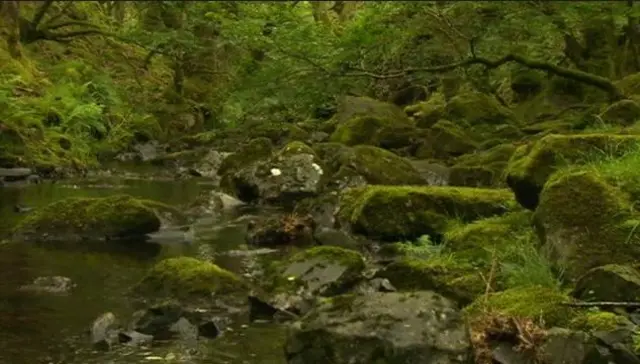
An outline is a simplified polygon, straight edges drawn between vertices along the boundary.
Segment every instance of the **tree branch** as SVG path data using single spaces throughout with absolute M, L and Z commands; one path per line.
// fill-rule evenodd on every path
M 640 302 L 619 302 L 604 301 L 600 302 L 572 302 L 564 303 L 563 305 L 574 307 L 617 307 L 640 308 Z
M 615 86 L 611 80 L 600 76 L 578 70 L 571 69 L 558 66 L 551 63 L 529 59 L 516 54 L 509 54 L 496 60 L 492 60 L 480 57 L 471 57 L 465 60 L 451 64 L 432 67 L 409 68 L 398 72 L 384 75 L 375 74 L 364 70 L 357 70 L 361 72 L 341 74 L 342 76 L 351 77 L 356 77 L 365 76 L 377 79 L 386 79 L 404 77 L 410 74 L 425 72 L 426 73 L 438 73 L 445 72 L 473 65 L 481 65 L 489 69 L 494 69 L 511 62 L 514 62 L 531 69 L 544 71 L 548 73 L 577 81 L 589 85 L 593 86 L 607 92 L 612 100 L 619 100 L 628 98 Z
M 39 7 L 32 21 L 31 22 L 33 28 L 36 29 L 43 19 L 47 12 L 49 8 L 53 5 L 54 1 L 52 0 L 51 0 L 44 1 L 46 2 Z

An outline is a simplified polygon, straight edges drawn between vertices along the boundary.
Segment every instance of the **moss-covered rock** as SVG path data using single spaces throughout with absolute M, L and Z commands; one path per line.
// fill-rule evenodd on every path
M 405 113 L 411 117 L 413 117 L 416 122 L 416 126 L 420 128 L 429 128 L 445 116 L 446 103 L 444 95 L 440 93 L 435 93 L 430 97 L 428 101 L 405 107 Z
M 482 276 L 473 267 L 464 261 L 460 262 L 450 259 L 444 259 L 436 257 L 432 259 L 422 259 L 407 257 L 393 262 L 377 273 L 378 277 L 387 278 L 396 289 L 409 291 L 422 290 L 434 291 L 465 305 L 471 303 L 474 299 L 484 292 L 486 284 L 482 281 Z
M 420 174 L 413 167 L 409 161 L 393 153 L 377 147 L 369 146 L 357 146 L 347 153 L 342 153 L 339 157 L 339 165 L 348 167 L 364 178 L 369 184 L 402 185 L 417 185 L 425 183 Z
M 457 123 L 465 123 L 470 126 L 489 124 L 493 125 L 517 123 L 515 115 L 509 109 L 502 105 L 492 96 L 476 92 L 465 92 L 454 97 L 446 104 L 446 119 L 455 121 Z
M 434 158 L 443 158 L 456 157 L 471 152 L 477 148 L 477 144 L 473 140 L 471 136 L 465 132 L 461 126 L 447 120 L 441 120 L 431 127 L 431 139 L 432 147 L 435 152 Z
M 615 82 L 615 85 L 621 90 L 623 94 L 628 95 L 635 95 L 640 94 L 640 72 L 638 73 L 631 74 L 618 81 Z
M 512 195 L 506 190 L 453 187 L 368 186 L 345 191 L 341 197 L 338 217 L 351 225 L 356 232 L 370 236 L 392 241 L 411 240 L 423 235 L 439 235 L 443 234 L 442 221 L 449 218 L 459 218 L 466 221 L 506 213 L 514 204 Z
M 412 144 L 413 140 L 418 138 L 421 133 L 413 125 L 401 123 L 370 117 L 356 117 L 338 126 L 331 136 L 330 141 L 336 143 L 341 143 L 348 146 L 359 145 L 371 145 L 389 149 L 394 149 L 406 147 Z
M 540 192 L 548 179 L 559 167 L 569 164 L 578 164 L 593 160 L 595 156 L 600 156 L 604 153 L 613 156 L 620 156 L 631 148 L 636 147 L 640 141 L 640 137 L 633 135 L 587 134 L 578 135 L 549 135 L 532 143 L 520 146 L 514 153 L 507 167 L 507 184 L 514 192 L 519 203 L 526 208 L 533 209 L 537 206 Z
M 263 137 L 254 139 L 243 145 L 234 153 L 226 157 L 223 161 L 218 171 L 219 176 L 223 176 L 230 172 L 236 171 L 260 159 L 268 158 L 271 154 L 273 150 L 273 144 L 270 139 Z
M 482 167 L 453 166 L 450 169 L 449 185 L 454 186 L 479 187 L 490 187 L 498 184 L 498 182 L 500 175 L 490 168 Z
M 588 333 L 601 332 L 612 332 L 618 329 L 632 326 L 632 323 L 624 317 L 611 312 L 601 311 L 585 311 L 575 316 L 570 322 L 568 326 L 572 329 L 584 331 Z
M 341 99 L 336 112 L 332 120 L 336 125 L 340 125 L 357 117 L 370 117 L 380 120 L 398 123 L 410 123 L 410 121 L 401 108 L 393 104 L 380 101 L 371 98 L 365 97 L 346 96 Z
M 177 257 L 163 260 L 155 264 L 141 281 L 134 289 L 139 294 L 151 294 L 158 297 L 169 297 L 181 299 L 197 298 L 208 299 L 214 294 L 229 294 L 246 292 L 248 285 L 234 274 L 212 263 L 189 257 Z
M 118 195 L 104 198 L 70 198 L 55 202 L 43 208 L 36 210 L 20 221 L 13 231 L 13 237 L 17 240 L 53 240 L 112 239 L 132 237 L 139 237 L 157 231 L 160 227 L 161 223 L 152 206 L 127 195 Z
M 490 313 L 508 316 L 531 319 L 538 323 L 542 319 L 546 327 L 563 326 L 567 325 L 576 315 L 577 311 L 565 304 L 572 300 L 565 294 L 554 289 L 540 286 L 533 286 L 524 288 L 515 288 L 491 294 L 487 297 L 480 297 L 472 304 L 465 309 L 466 313 L 472 320 L 485 314 Z
M 522 100 L 535 95 L 544 89 L 544 76 L 541 72 L 533 70 L 519 70 L 516 74 L 511 77 L 510 89 L 518 96 L 516 100 Z
M 365 268 L 365 261 L 362 255 L 356 251 L 334 246 L 318 246 L 297 253 L 290 257 L 284 262 L 272 265 L 269 270 L 267 276 L 269 280 L 266 285 L 271 295 L 279 294 L 293 296 L 299 296 L 301 287 L 308 294 L 315 296 L 330 296 L 344 293 L 362 278 L 362 274 Z
M 494 146 L 487 150 L 479 151 L 475 153 L 462 156 L 456 159 L 456 165 L 461 166 L 487 166 L 496 163 L 506 164 L 510 159 L 517 147 L 514 143 L 504 143 Z
M 545 251 L 551 261 L 564 270 L 564 275 L 569 279 L 574 279 L 585 273 L 590 269 L 607 264 L 632 262 L 640 257 L 640 235 L 634 233 L 639 220 L 631 213 L 631 209 L 625 195 L 605 182 L 602 178 L 594 173 L 577 171 L 579 172 L 560 173 L 547 183 L 541 194 L 540 203 L 534 214 L 537 230 Z
M 531 219 L 532 213 L 526 210 L 506 214 L 501 216 L 488 218 L 475 221 L 468 224 L 454 226 L 448 230 L 444 236 L 444 242 L 450 251 L 476 266 L 487 268 L 491 265 L 492 259 L 501 254 L 507 254 L 511 247 L 517 247 L 518 239 L 526 239 L 533 234 Z
M 592 269 L 579 278 L 573 291 L 572 295 L 577 298 L 584 301 L 604 301 L 635 302 L 640 300 L 640 272 L 636 266 L 615 264 L 611 264 Z
M 634 123 L 640 119 L 640 106 L 635 100 L 622 100 L 612 104 L 605 109 L 600 116 L 605 123 L 609 124 L 627 126 Z
M 316 154 L 314 150 L 309 146 L 303 142 L 297 141 L 293 141 L 284 146 L 279 152 L 279 154 L 284 156 L 288 155 L 301 154 L 309 154 L 315 156 Z

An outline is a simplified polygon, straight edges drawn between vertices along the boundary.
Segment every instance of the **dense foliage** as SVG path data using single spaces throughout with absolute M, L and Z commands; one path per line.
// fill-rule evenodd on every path
M 129 145 L 135 137 L 163 139 L 169 136 L 240 125 L 247 121 L 302 121 L 312 117 L 316 107 L 334 104 L 335 98 L 345 94 L 368 95 L 385 100 L 407 85 L 432 87 L 445 78 L 461 78 L 482 91 L 497 94 L 506 79 L 523 68 L 516 62 L 492 69 L 481 65 L 430 70 L 425 68 L 453 64 L 476 56 L 493 61 L 510 53 L 616 80 L 640 69 L 638 21 L 638 7 L 631 2 L 555 2 L 527 1 L 510 3 L 437 1 L 433 2 L 207 2 L 51 1 L 29 2 L 6 1 L 1 5 L 4 43 L 0 49 L 0 105 L 4 159 L 26 158 L 31 162 L 58 164 L 57 157 L 69 154 L 81 165 L 95 163 L 95 153 L 112 153 Z M 12 144 L 24 144 L 27 151 L 13 149 Z

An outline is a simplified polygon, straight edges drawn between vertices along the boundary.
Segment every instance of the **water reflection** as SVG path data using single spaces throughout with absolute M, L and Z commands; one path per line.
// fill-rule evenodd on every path
M 193 225 L 193 237 L 190 242 L 164 235 L 165 239 L 157 239 L 161 244 L 145 241 L 14 243 L 0 245 L 0 352 L 0 364 L 77 363 L 134 363 L 147 362 L 140 354 L 129 349 L 127 353 L 93 353 L 89 345 L 88 330 L 93 319 L 107 310 L 126 320 L 134 310 L 127 298 L 130 288 L 135 285 L 155 261 L 171 256 L 186 255 L 213 260 L 219 265 L 241 275 L 269 257 L 265 255 L 222 254 L 231 250 L 247 250 L 245 243 L 246 219 L 237 219 L 260 211 L 243 211 L 235 214 L 200 218 Z M 25 215 L 13 210 L 17 204 L 36 208 L 64 198 L 77 196 L 98 197 L 124 193 L 181 207 L 190 205 L 209 188 L 193 181 L 111 180 L 103 179 L 99 181 L 58 183 L 0 188 L 0 235 L 8 233 L 13 225 Z M 261 359 L 266 355 L 255 350 L 268 350 L 264 347 L 250 349 L 257 341 L 265 339 L 254 336 L 268 334 L 271 329 L 251 331 L 230 334 L 207 349 L 224 350 L 226 355 L 211 353 L 227 363 L 267 363 Z M 19 287 L 43 276 L 67 276 L 77 285 L 70 295 L 57 296 L 20 291 Z M 193 363 L 211 363 L 211 357 L 207 358 L 194 358 Z M 175 350 L 169 347 L 154 350 Z M 278 348 L 276 357 L 282 352 Z

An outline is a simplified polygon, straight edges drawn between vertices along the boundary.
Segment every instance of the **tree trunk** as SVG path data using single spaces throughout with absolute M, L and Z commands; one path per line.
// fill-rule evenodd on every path
M 22 50 L 20 42 L 21 35 L 20 28 L 20 11 L 18 1 L 14 0 L 9 0 L 0 2 L 0 18 L 2 22 L 2 28 L 1 32 L 6 41 L 9 53 L 14 59 L 18 59 L 22 57 Z

